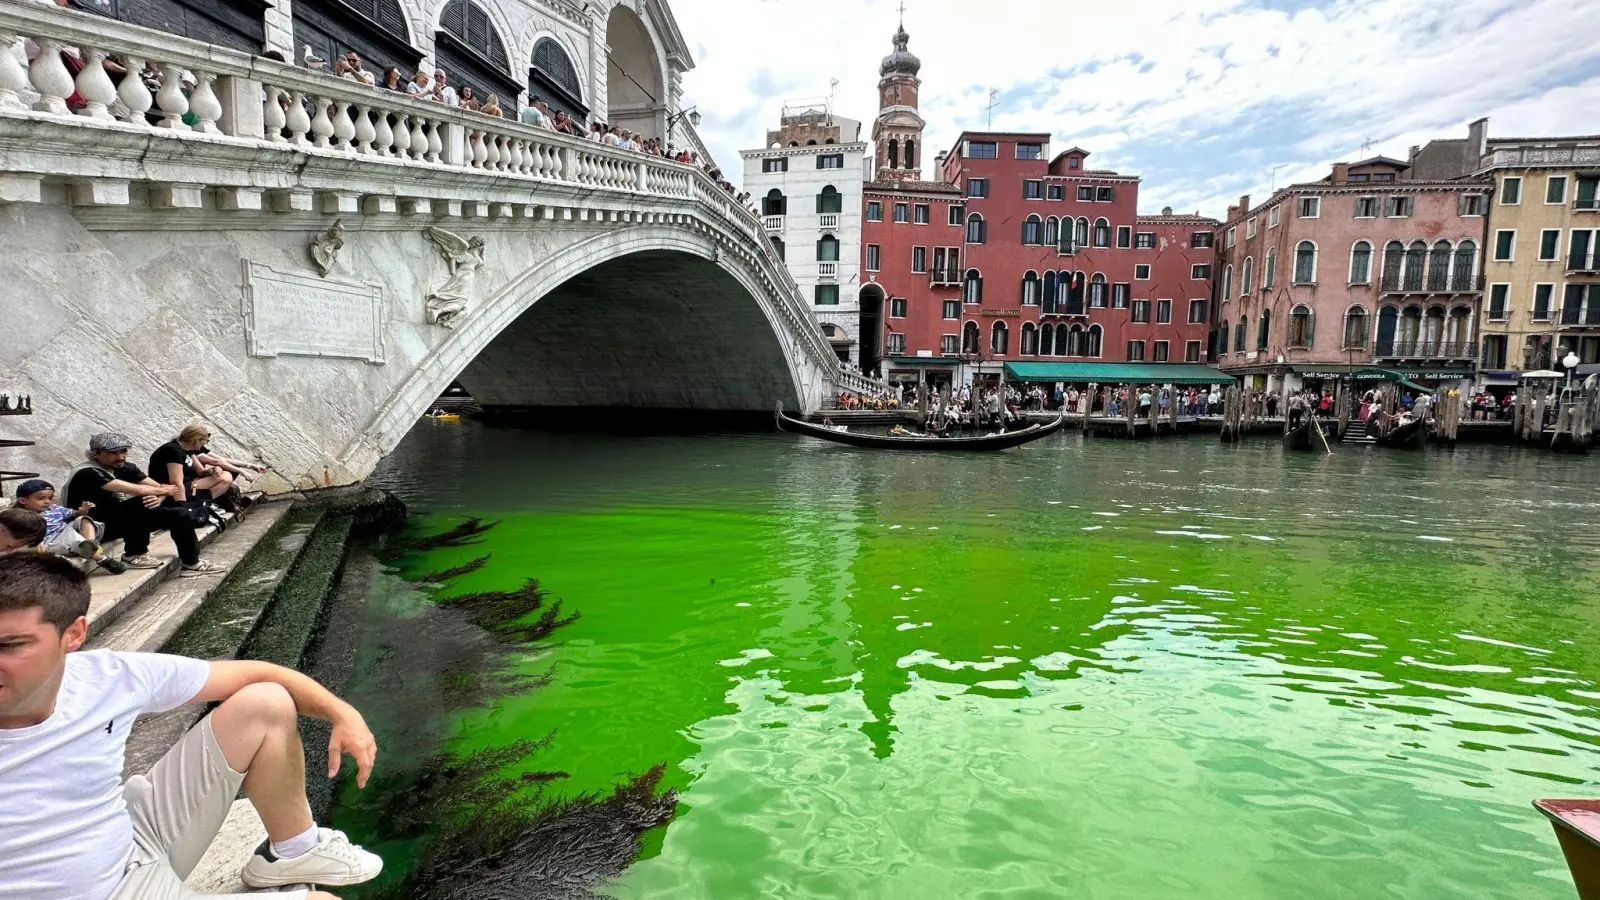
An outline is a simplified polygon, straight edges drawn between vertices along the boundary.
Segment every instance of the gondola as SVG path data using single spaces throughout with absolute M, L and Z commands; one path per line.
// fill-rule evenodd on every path
M 875 449 L 949 451 L 991 451 L 1007 449 L 1031 442 L 1060 431 L 1066 422 L 1064 414 L 1047 425 L 1033 424 L 1019 430 L 971 437 L 942 437 L 926 435 L 899 436 L 853 432 L 840 427 L 830 427 L 811 423 L 788 416 L 780 408 L 776 413 L 777 427 L 783 431 L 811 436 L 846 445 Z
M 1301 451 L 1309 451 L 1320 449 L 1313 438 L 1313 427 L 1316 427 L 1314 415 L 1306 414 L 1298 426 L 1289 431 L 1284 438 L 1285 448 Z
M 1427 438 L 1427 425 L 1422 419 L 1415 419 L 1410 422 L 1393 428 L 1375 439 L 1375 444 L 1384 447 L 1400 449 L 1419 449 L 1424 446 Z

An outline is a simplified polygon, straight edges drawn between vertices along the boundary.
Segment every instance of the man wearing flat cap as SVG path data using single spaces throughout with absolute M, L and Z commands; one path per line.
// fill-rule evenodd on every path
M 132 441 L 124 434 L 105 432 L 91 436 L 85 462 L 74 468 L 66 486 L 64 504 L 75 508 L 91 502 L 90 517 L 106 526 L 105 540 L 124 539 L 123 563 L 130 568 L 158 568 L 166 563 L 148 553 L 152 531 L 166 530 L 170 533 L 181 561 L 180 577 L 218 574 L 222 569 L 199 557 L 195 526 L 172 501 L 180 490 L 177 486 L 160 484 L 126 459 Z

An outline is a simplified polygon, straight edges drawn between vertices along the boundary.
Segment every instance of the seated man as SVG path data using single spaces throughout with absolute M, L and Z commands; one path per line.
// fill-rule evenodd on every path
M 64 560 L 41 553 L 0 557 L 0 810 L 0 896 L 55 900 L 180 900 L 195 896 L 182 885 L 223 823 L 241 785 L 264 823 L 269 838 L 246 863 L 241 877 L 249 887 L 358 884 L 378 875 L 382 861 L 334 830 L 315 827 L 306 798 L 304 760 L 296 716 L 302 714 L 332 722 L 328 775 L 335 775 L 345 752 L 357 760 L 357 785 L 365 787 L 376 754 L 375 742 L 358 711 L 301 673 L 258 661 L 212 662 L 170 655 L 79 650 L 86 638 L 89 592 L 85 576 Z M 165 711 L 190 702 L 221 703 L 145 774 L 122 781 L 125 746 L 137 714 Z M 316 891 L 272 896 L 336 900 L 331 894 Z
M 164 562 L 148 554 L 150 536 L 153 531 L 164 529 L 170 532 L 182 563 L 180 577 L 219 574 L 223 569 L 199 557 L 194 523 L 180 508 L 162 505 L 166 499 L 179 497 L 180 486 L 159 484 L 126 459 L 131 440 L 122 434 L 107 432 L 91 436 L 87 462 L 73 469 L 66 488 L 65 505 L 76 507 L 86 503 L 94 504 L 89 512 L 93 519 L 106 525 L 105 541 L 123 538 L 125 543 L 124 564 L 132 568 L 160 568 Z

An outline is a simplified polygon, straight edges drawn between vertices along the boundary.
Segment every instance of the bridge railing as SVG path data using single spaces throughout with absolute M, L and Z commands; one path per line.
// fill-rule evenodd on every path
M 741 234 L 752 253 L 764 260 L 773 291 L 784 294 L 778 308 L 798 330 L 812 357 L 831 375 L 833 353 L 810 315 L 808 304 L 767 238 L 758 218 L 696 167 L 430 101 L 115 20 L 38 3 L 0 3 L 0 115 L 22 115 L 69 123 L 88 121 L 102 127 L 139 130 L 176 139 L 238 139 L 294 152 L 333 154 L 473 170 L 491 176 L 558 182 L 607 191 L 682 199 L 708 207 Z M 106 69 L 107 59 L 125 71 L 117 82 Z M 17 53 L 19 43 L 34 49 L 37 53 Z

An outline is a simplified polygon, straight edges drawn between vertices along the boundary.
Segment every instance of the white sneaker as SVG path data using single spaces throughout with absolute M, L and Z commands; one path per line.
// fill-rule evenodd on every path
M 222 567 L 216 565 L 205 559 L 198 559 L 194 565 L 182 565 L 179 575 L 181 577 L 197 577 L 221 574 L 226 570 Z
M 241 880 L 252 889 L 295 885 L 344 886 L 362 883 L 375 878 L 381 871 L 383 863 L 380 857 L 350 843 L 344 832 L 326 828 L 318 828 L 318 842 L 307 852 L 289 859 L 278 858 L 272 853 L 270 841 L 263 841 L 242 869 Z

